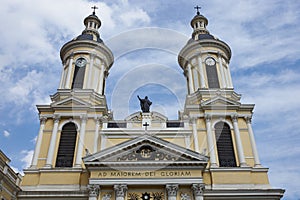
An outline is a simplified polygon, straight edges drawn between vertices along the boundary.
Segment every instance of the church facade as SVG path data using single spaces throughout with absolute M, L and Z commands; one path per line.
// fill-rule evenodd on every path
M 170 120 L 165 116 L 149 109 L 150 103 L 145 110 L 136 112 L 122 120 L 116 120 L 108 109 L 105 96 L 105 81 L 114 60 L 113 54 L 100 38 L 99 30 L 101 22 L 94 12 L 84 19 L 85 28 L 81 35 L 68 42 L 61 48 L 62 72 L 59 86 L 56 93 L 50 96 L 52 103 L 48 105 L 38 105 L 40 120 L 40 127 L 31 166 L 24 170 L 25 175 L 18 196 L 20 200 L 33 199 L 132 200 L 166 200 L 251 199 L 281 199 L 285 190 L 271 188 L 268 178 L 268 169 L 261 165 L 255 142 L 251 121 L 254 105 L 240 103 L 241 95 L 234 91 L 230 73 L 231 49 L 227 44 L 211 35 L 207 29 L 208 19 L 198 12 L 191 22 L 193 30 L 192 37 L 178 54 L 178 62 L 184 73 L 188 87 L 184 108 L 179 114 L 178 120 Z

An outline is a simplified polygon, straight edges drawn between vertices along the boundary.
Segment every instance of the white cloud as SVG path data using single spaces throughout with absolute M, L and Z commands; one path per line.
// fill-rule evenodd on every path
M 22 166 L 23 168 L 24 169 L 25 169 L 29 167 L 30 167 L 34 151 L 32 150 L 22 150 L 21 153 L 22 157 L 23 156 L 20 161 L 24 164 Z
M 4 137 L 9 137 L 10 136 L 10 132 L 6 130 L 4 130 L 3 133 Z

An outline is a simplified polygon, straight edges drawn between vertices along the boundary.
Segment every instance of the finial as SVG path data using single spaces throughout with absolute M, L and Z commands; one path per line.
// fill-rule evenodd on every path
M 196 9 L 197 9 L 197 15 L 200 15 L 200 11 L 198 11 L 202 8 L 201 7 L 197 5 L 197 6 L 193 8 Z
M 93 8 L 93 15 L 95 15 L 95 10 L 99 8 L 95 6 L 91 7 L 92 10 Z

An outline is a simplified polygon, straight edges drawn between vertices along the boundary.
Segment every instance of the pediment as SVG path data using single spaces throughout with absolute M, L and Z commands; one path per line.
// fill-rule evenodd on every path
M 167 117 L 162 114 L 158 112 L 153 111 L 153 112 L 150 113 L 151 115 L 152 122 L 153 121 L 166 122 L 167 121 Z M 131 121 L 133 122 L 138 121 L 142 121 L 142 113 L 140 112 L 136 112 L 132 114 L 125 118 L 125 121 Z
M 211 99 L 204 101 L 201 103 L 201 106 L 240 106 L 241 104 L 241 103 L 224 97 L 222 96 L 218 96 L 216 97 L 215 97 Z
M 188 149 L 182 147 L 159 138 L 151 135 L 145 134 L 141 136 L 130 140 L 109 148 L 103 150 L 94 154 L 89 155 L 83 158 L 83 160 L 86 166 L 126 166 L 131 165 L 136 166 L 140 166 L 142 165 L 147 167 L 152 166 L 159 166 L 163 165 L 172 166 L 181 165 L 206 166 L 208 161 L 208 157 Z
M 73 96 L 72 96 L 70 97 L 69 97 L 65 99 L 59 101 L 52 104 L 50 105 L 53 107 L 75 107 L 73 108 L 78 107 L 89 107 L 92 105 L 84 101 Z

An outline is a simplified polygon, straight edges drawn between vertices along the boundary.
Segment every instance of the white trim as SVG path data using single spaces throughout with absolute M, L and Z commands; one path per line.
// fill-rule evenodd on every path
M 76 126 L 77 131 L 81 130 L 80 129 L 80 125 L 78 121 L 71 118 L 68 120 L 66 120 L 61 123 L 58 130 L 61 131 L 64 125 L 71 122 L 75 124 Z
M 215 131 L 215 128 L 214 128 L 216 124 L 220 122 L 224 122 L 228 124 L 231 130 L 232 128 L 233 130 L 233 126 L 231 122 L 226 119 L 222 118 L 224 119 L 219 119 L 214 121 L 212 124 L 212 130 Z M 229 114 L 228 116 L 230 116 Z

